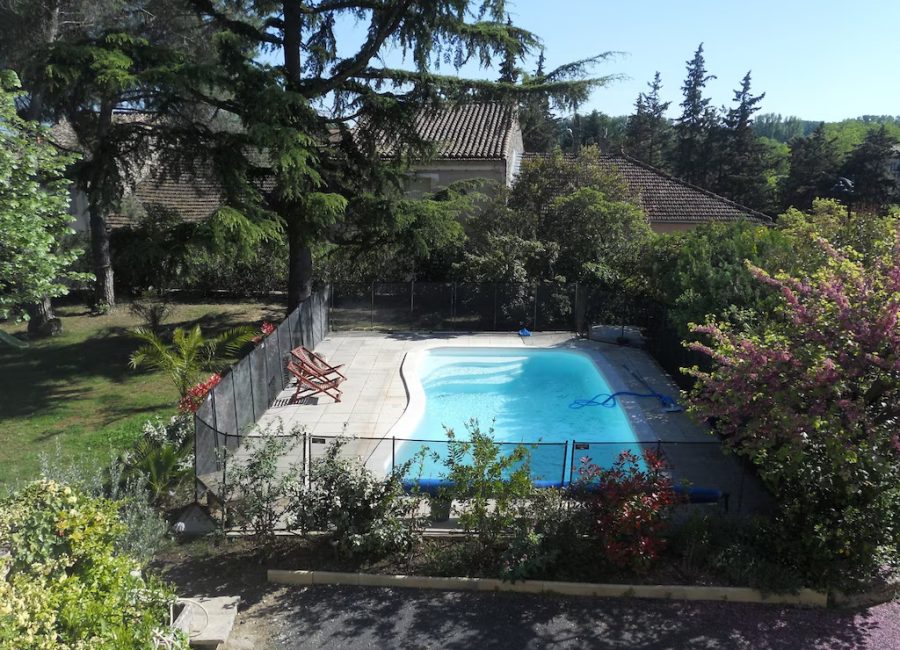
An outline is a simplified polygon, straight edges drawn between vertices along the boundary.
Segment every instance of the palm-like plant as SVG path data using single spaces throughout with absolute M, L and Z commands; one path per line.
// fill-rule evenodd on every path
M 157 334 L 145 328 L 134 329 L 134 336 L 144 343 L 130 357 L 129 365 L 133 368 L 147 367 L 167 372 L 175 384 L 181 396 L 185 396 L 190 388 L 198 383 L 206 372 L 223 370 L 241 348 L 254 339 L 255 331 L 250 326 L 243 326 L 230 329 L 212 338 L 205 337 L 200 326 L 196 325 L 191 329 L 177 328 L 173 331 L 171 343 L 167 343 Z

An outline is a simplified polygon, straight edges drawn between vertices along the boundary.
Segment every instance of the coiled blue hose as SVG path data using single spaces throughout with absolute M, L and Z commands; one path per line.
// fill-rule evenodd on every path
M 596 394 L 593 398 L 576 400 L 569 404 L 569 408 L 574 409 L 580 409 L 589 406 L 599 406 L 607 408 L 614 408 L 617 404 L 616 398 L 619 396 L 629 396 L 647 398 L 657 398 L 665 409 L 681 409 L 675 400 L 668 396 L 653 392 L 644 394 L 628 391 L 619 391 L 611 394 L 607 393 Z

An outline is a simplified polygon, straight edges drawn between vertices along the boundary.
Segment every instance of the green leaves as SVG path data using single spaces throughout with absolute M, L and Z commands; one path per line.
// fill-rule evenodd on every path
M 0 93 L 0 318 L 27 318 L 23 309 L 25 305 L 38 302 L 44 298 L 65 295 L 71 282 L 85 280 L 89 276 L 68 270 L 81 252 L 75 249 L 66 250 L 62 246 L 64 240 L 72 231 L 70 225 L 74 219 L 68 213 L 69 198 L 68 185 L 63 173 L 74 158 L 60 154 L 48 141 L 46 130 L 37 124 L 24 121 L 16 114 L 15 106 L 17 77 L 10 71 L 2 74 Z

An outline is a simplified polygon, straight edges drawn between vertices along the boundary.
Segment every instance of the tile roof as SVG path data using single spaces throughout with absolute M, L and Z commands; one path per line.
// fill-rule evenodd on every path
M 177 211 L 185 222 L 198 222 L 210 217 L 223 203 L 221 188 L 215 181 L 201 175 L 189 175 L 185 174 L 177 178 L 171 176 L 146 178 L 136 184 L 130 198 L 145 206 L 153 204 L 159 204 L 169 209 Z M 136 224 L 136 219 L 123 214 L 112 214 L 107 217 L 107 227 L 116 228 Z
M 769 216 L 670 175 L 662 170 L 624 154 L 605 154 L 600 156 L 598 163 L 601 167 L 620 176 L 638 200 L 650 223 L 688 223 L 727 222 L 746 220 L 769 225 L 774 223 Z M 547 154 L 525 153 L 524 161 L 540 158 Z
M 500 160 L 505 158 L 509 141 L 515 121 L 515 108 L 509 104 L 498 102 L 460 104 L 439 109 L 424 110 L 418 114 L 415 120 L 416 131 L 422 139 L 436 146 L 436 159 L 489 159 Z M 390 155 L 396 145 L 389 137 L 384 137 L 380 148 L 382 155 Z

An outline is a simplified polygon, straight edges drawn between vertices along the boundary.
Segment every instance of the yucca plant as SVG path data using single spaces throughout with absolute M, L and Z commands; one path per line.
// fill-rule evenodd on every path
M 249 326 L 236 327 L 210 338 L 205 337 L 200 326 L 196 325 L 190 329 L 178 328 L 173 331 L 171 342 L 167 343 L 157 334 L 145 328 L 136 328 L 132 334 L 143 343 L 131 356 L 129 364 L 133 368 L 147 367 L 168 372 L 182 397 L 208 373 L 212 371 L 218 372 L 225 368 L 241 348 L 252 340 L 256 332 Z

